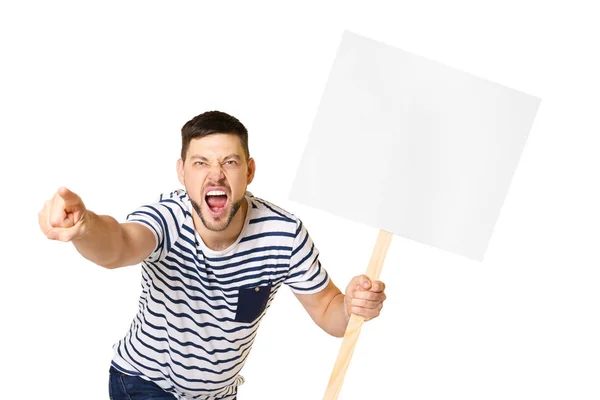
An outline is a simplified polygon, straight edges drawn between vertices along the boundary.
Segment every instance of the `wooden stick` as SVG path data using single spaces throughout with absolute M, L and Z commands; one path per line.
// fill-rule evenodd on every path
M 349 321 L 339 353 L 331 375 L 327 389 L 323 400 L 337 400 L 348 367 L 364 321 L 363 317 L 352 314 Z M 366 274 L 371 280 L 378 280 L 382 269 L 386 254 L 392 239 L 392 233 L 386 231 L 380 230 L 370 261 Z

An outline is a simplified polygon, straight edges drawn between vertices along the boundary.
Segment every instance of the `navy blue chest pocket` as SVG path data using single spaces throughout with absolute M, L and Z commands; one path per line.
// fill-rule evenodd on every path
M 243 288 L 239 289 L 237 309 L 235 317 L 236 322 L 250 323 L 257 319 L 263 312 L 267 304 L 271 290 L 271 285 L 259 286 Z

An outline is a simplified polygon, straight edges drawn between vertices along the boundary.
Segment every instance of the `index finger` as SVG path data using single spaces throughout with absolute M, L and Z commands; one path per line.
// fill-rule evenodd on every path
M 79 204 L 81 201 L 80 197 L 76 194 L 70 190 L 65 187 L 60 187 L 57 191 L 58 195 L 62 198 L 66 206 L 67 205 L 72 205 Z

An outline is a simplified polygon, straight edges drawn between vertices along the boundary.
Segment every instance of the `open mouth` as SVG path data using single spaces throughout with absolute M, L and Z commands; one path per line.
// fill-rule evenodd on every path
M 228 201 L 228 197 L 225 191 L 221 190 L 209 190 L 205 196 L 205 201 L 211 213 L 216 217 L 221 215 L 224 211 L 227 205 Z

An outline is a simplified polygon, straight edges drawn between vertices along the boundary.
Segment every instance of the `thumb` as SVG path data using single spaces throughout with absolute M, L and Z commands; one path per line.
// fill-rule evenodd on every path
M 351 280 L 349 284 L 348 283 L 347 291 L 362 290 L 368 290 L 371 286 L 372 284 L 370 278 L 366 275 L 363 274 L 355 277 Z
M 368 276 L 363 274 L 359 276 L 359 284 L 361 289 L 367 290 L 371 288 L 372 284 L 371 280 Z

